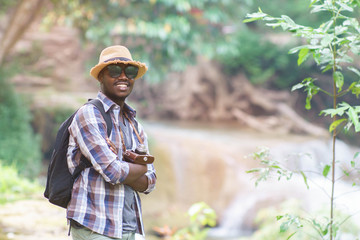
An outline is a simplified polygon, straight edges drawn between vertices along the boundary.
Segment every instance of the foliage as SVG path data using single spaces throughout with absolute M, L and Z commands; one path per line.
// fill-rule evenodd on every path
M 319 209 L 314 212 L 315 218 L 311 218 L 308 213 L 304 212 L 299 201 L 294 199 L 291 199 L 282 203 L 278 206 L 274 206 L 263 209 L 259 211 L 254 222 L 258 225 L 258 228 L 251 237 L 241 238 L 241 240 L 261 240 L 265 239 L 270 240 L 285 240 L 289 239 L 298 240 L 311 240 L 316 239 L 319 231 L 326 231 L 327 227 L 326 228 L 327 219 L 323 219 L 325 209 Z M 354 221 L 347 221 L 346 226 L 344 226 L 345 230 L 342 236 L 348 240 L 350 236 L 354 236 L 360 233 L 360 229 Z M 343 220 L 348 218 L 348 215 L 337 211 L 337 217 Z M 292 214 L 287 214 L 287 212 L 292 212 Z
M 251 157 L 256 161 L 260 163 L 260 167 L 256 168 L 247 171 L 245 172 L 250 173 L 257 174 L 257 178 L 255 183 L 256 187 L 261 181 L 265 181 L 272 177 L 276 176 L 279 181 L 283 178 L 290 180 L 294 174 L 300 174 L 303 178 L 305 185 L 309 188 L 307 176 L 305 174 L 302 170 L 294 170 L 286 168 L 280 161 L 273 159 L 270 153 L 270 149 L 265 147 L 261 147 L 258 152 L 253 153 Z
M 249 29 L 245 29 L 235 34 L 231 48 L 230 47 L 216 58 L 222 65 L 225 73 L 232 76 L 236 75 L 240 72 L 244 72 L 252 83 L 255 85 L 266 84 L 268 88 L 272 88 L 281 89 L 288 88 L 294 84 L 300 78 L 304 78 L 306 73 L 314 72 L 312 65 L 308 65 L 301 68 L 296 67 L 297 56 L 286 54 L 287 50 L 283 46 L 277 45 L 262 37 L 263 33 L 257 33 Z
M 152 82 L 162 80 L 167 72 L 184 70 L 187 65 L 195 63 L 198 55 L 206 56 L 211 58 L 228 46 L 231 33 L 238 29 L 239 21 L 235 21 L 244 10 L 249 1 L 239 0 L 232 1 L 224 0 L 219 1 L 205 0 L 200 1 L 196 0 L 167 1 L 161 0 L 123 1 L 108 0 L 100 2 L 93 0 L 89 1 L 67 0 L 52 0 L 53 10 L 49 12 L 43 22 L 51 26 L 54 22 L 72 25 L 80 29 L 85 39 L 97 44 L 101 47 L 116 43 L 127 45 L 132 50 L 133 58 L 146 62 L 150 70 L 144 78 Z
M 285 236 L 300 240 L 313 239 L 328 239 L 322 237 L 329 237 L 329 219 L 324 216 L 325 211 L 321 209 L 318 213 L 311 213 L 314 217 L 308 216 L 301 212 L 299 207 L 293 206 L 285 209 L 288 211 L 282 210 L 283 214 L 277 214 L 276 218 L 280 223 L 275 224 L 280 228 L 280 232 L 274 230 L 268 221 L 261 222 L 260 228 L 258 232 L 253 235 L 254 239 L 257 239 L 264 234 L 268 234 L 276 239 L 279 237 L 279 239 L 285 239 Z M 259 167 L 247 171 L 247 173 L 251 173 L 256 175 L 256 185 L 263 181 L 266 181 L 272 178 L 276 178 L 279 181 L 284 178 L 287 180 L 291 180 L 296 175 L 300 175 L 309 190 L 309 185 L 308 181 L 313 181 L 305 174 L 312 173 L 320 175 L 326 179 L 329 179 L 329 174 L 332 167 L 327 163 L 319 174 L 312 169 L 310 170 L 291 169 L 287 167 L 285 161 L 281 162 L 273 159 L 273 157 L 270 153 L 270 149 L 264 147 L 250 156 L 255 160 L 260 163 Z M 338 220 L 333 223 L 335 228 L 337 229 L 336 234 L 340 235 L 351 235 L 356 236 L 360 233 L 360 229 L 349 220 L 351 216 L 341 212 L 336 212 L 336 219 Z M 356 153 L 350 163 L 352 167 L 350 171 L 346 169 L 342 169 L 344 176 L 358 175 L 360 170 L 358 164 L 360 153 Z M 357 184 L 354 180 L 353 187 Z M 324 191 L 326 190 L 321 188 L 319 189 Z M 269 213 L 271 209 L 266 210 Z M 294 233 L 294 237 L 290 235 Z M 310 238 L 305 236 L 313 236 Z M 287 202 L 283 205 L 286 206 Z M 261 210 L 259 214 L 261 216 Z M 337 239 L 342 239 L 338 237 Z
M 325 21 L 328 14 L 324 12 L 317 14 L 308 14 L 308 5 L 304 4 L 304 0 L 294 0 L 290 1 L 286 0 L 276 0 L 269 2 L 261 0 L 253 0 L 252 6 L 250 10 L 252 12 L 257 11 L 258 6 L 261 6 L 261 8 L 264 12 L 271 13 L 275 16 L 281 15 L 285 12 L 290 18 L 303 25 L 315 26 L 320 24 Z M 257 27 L 262 28 L 258 24 Z
M 0 158 L 3 164 L 15 166 L 21 174 L 32 177 L 36 176 L 41 169 L 40 142 L 39 136 L 35 135 L 30 124 L 31 120 L 31 115 L 27 105 L 23 99 L 15 94 L 11 84 L 6 81 L 10 70 L 0 69 L 0 129 Z
M 328 19 L 317 27 L 307 26 L 298 24 L 287 15 L 281 15 L 281 17 L 273 17 L 265 13 L 260 8 L 258 13 L 248 14 L 245 22 L 250 22 L 261 20 L 267 22 L 266 25 L 274 28 L 280 27 L 284 30 L 304 39 L 306 43 L 291 49 L 288 53 L 298 53 L 298 65 L 302 64 L 312 57 L 323 73 L 330 71 L 332 76 L 332 92 L 320 87 L 316 79 L 312 77 L 308 77 L 293 87 L 292 90 L 303 89 L 307 95 L 305 109 L 311 109 L 311 101 L 316 94 L 322 93 L 330 97 L 334 106 L 330 109 L 323 109 L 322 114 L 331 116 L 332 120 L 329 130 L 332 134 L 333 143 L 332 148 L 333 157 L 330 163 L 326 164 L 321 174 L 326 178 L 330 175 L 332 188 L 330 194 L 330 215 L 324 225 L 320 225 L 314 220 L 310 222 L 317 231 L 319 239 L 340 239 L 341 230 L 335 215 L 335 203 L 334 192 L 336 179 L 335 178 L 335 171 L 337 164 L 335 157 L 335 150 L 337 135 L 343 129 L 348 130 L 353 126 L 356 132 L 360 132 L 359 111 L 359 107 L 345 102 L 337 103 L 339 98 L 349 93 L 358 97 L 360 93 L 360 71 L 353 66 L 354 57 L 360 53 L 359 22 L 352 14 L 359 7 L 360 2 L 351 0 L 312 0 L 310 4 L 311 12 L 319 14 L 327 13 Z M 355 73 L 355 78 L 350 80 L 350 84 L 346 86 L 344 76 L 347 71 Z M 274 169 L 273 162 L 262 162 L 269 165 L 264 169 Z M 289 221 L 297 220 L 289 215 L 286 216 Z M 262 171 L 266 176 L 267 172 Z M 264 175 L 260 176 L 264 179 Z
M 17 1 L 9 0 L 0 0 L 0 7 L 1 5 L 0 11 L 0 15 L 6 13 L 8 9 L 14 7 L 17 3 Z
M 189 226 L 179 230 L 172 236 L 171 240 L 202 240 L 206 238 L 207 234 L 208 227 L 214 227 L 216 224 L 216 214 L 214 210 L 210 208 L 207 204 L 203 202 L 199 202 L 192 205 L 188 211 L 188 214 L 190 218 L 190 224 Z
M 4 166 L 0 161 L 0 204 L 2 204 L 13 201 L 28 198 L 35 193 L 39 193 L 43 188 L 36 182 L 31 181 L 17 174 L 18 170 L 14 167 L 10 166 Z

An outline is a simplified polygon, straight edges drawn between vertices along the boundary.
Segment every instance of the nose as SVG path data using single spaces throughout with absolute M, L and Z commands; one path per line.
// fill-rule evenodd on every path
M 123 68 L 119 76 L 115 78 L 118 79 L 127 79 L 127 77 L 124 71 L 124 70 Z
M 127 77 L 125 73 L 125 69 L 123 67 L 121 73 L 120 77 L 122 78 L 126 78 Z

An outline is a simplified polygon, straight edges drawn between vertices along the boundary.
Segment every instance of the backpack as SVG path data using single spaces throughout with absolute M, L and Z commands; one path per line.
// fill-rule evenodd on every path
M 57 133 L 54 148 L 49 165 L 47 174 L 46 187 L 44 192 L 44 196 L 48 199 L 50 203 L 61 207 L 66 208 L 70 200 L 74 181 L 80 174 L 84 169 L 92 166 L 91 162 L 88 161 L 85 156 L 81 155 L 80 164 L 75 169 L 73 175 L 69 172 L 67 161 L 67 154 L 69 139 L 69 133 L 68 129 L 77 111 L 62 123 Z M 86 104 L 93 104 L 101 113 L 106 123 L 107 129 L 107 135 L 110 136 L 111 131 L 112 127 L 112 123 L 111 118 L 109 113 L 105 113 L 102 103 L 98 99 L 89 100 Z

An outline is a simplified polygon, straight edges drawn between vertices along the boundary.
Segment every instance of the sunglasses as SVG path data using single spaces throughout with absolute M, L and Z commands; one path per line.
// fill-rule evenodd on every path
M 115 78 L 119 77 L 121 74 L 123 70 L 125 74 L 129 79 L 133 79 L 137 76 L 139 68 L 137 66 L 131 65 L 126 65 L 123 67 L 122 67 L 119 65 L 112 64 L 107 66 L 108 72 L 110 77 Z

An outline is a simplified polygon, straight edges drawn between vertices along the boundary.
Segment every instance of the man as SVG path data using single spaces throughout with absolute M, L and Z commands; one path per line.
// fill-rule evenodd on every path
M 133 60 L 129 50 L 123 46 L 110 46 L 101 52 L 98 64 L 91 69 L 90 74 L 100 82 L 100 91 L 97 96 L 103 104 L 105 112 L 110 112 L 112 123 L 111 137 L 107 136 L 106 124 L 99 110 L 92 104 L 87 104 L 79 109 L 69 129 L 70 135 L 67 161 L 71 173 L 79 163 L 81 154 L 91 161 L 93 167 L 84 169 L 76 180 L 73 187 L 72 196 L 67 208 L 67 218 L 70 223 L 73 240 L 84 239 L 135 239 L 135 235 L 144 237 L 144 230 L 141 215 L 140 199 L 137 192 L 150 193 L 155 187 L 156 179 L 155 170 L 153 164 L 147 164 L 143 165 L 126 162 L 122 155 L 125 149 L 135 150 L 142 140 L 147 148 L 147 137 L 141 125 L 135 118 L 135 111 L 124 102 L 130 94 L 134 86 L 134 82 L 146 73 L 147 69 L 146 64 Z

